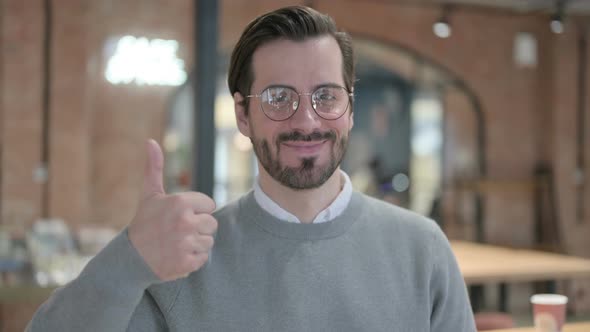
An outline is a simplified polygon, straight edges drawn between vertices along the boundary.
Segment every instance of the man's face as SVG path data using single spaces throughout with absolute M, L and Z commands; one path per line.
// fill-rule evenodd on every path
M 348 136 L 353 124 L 350 104 L 344 115 L 335 120 L 326 120 L 318 116 L 313 109 L 309 95 L 301 95 L 297 112 L 288 119 L 276 122 L 270 119 L 261 111 L 261 98 L 248 98 L 249 114 L 245 116 L 244 107 L 237 103 L 245 97 L 237 93 L 233 96 L 236 101 L 236 114 L 240 131 L 251 139 L 259 163 L 261 175 L 265 172 L 277 181 L 290 188 L 297 189 L 307 189 L 319 187 L 330 178 L 339 165 L 344 155 L 348 141 Z M 330 36 L 322 36 L 301 41 L 277 40 L 261 46 L 253 55 L 253 67 L 254 79 L 250 94 L 259 94 L 268 87 L 277 85 L 291 87 L 299 93 L 311 93 L 320 86 L 329 85 L 345 86 L 342 73 L 342 55 L 336 40 Z

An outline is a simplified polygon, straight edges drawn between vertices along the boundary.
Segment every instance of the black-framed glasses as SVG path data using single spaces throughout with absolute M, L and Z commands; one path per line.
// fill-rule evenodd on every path
M 271 86 L 262 91 L 260 94 L 248 95 L 245 98 L 251 98 L 256 97 L 261 99 L 260 106 L 264 114 L 270 119 L 276 121 L 283 121 L 288 119 L 294 115 L 298 109 L 301 96 L 310 96 L 312 106 L 317 115 L 322 118 L 328 120 L 336 120 L 346 113 L 354 93 L 341 86 L 333 85 L 326 85 L 318 88 L 314 91 L 310 93 L 299 93 L 290 87 L 284 86 Z

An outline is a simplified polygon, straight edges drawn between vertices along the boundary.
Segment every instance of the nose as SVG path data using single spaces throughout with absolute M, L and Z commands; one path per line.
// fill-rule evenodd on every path
M 309 94 L 301 94 L 299 99 L 299 103 L 298 108 L 295 113 L 289 120 L 289 125 L 291 129 L 295 131 L 299 131 L 303 133 L 310 133 L 321 127 L 321 118 L 317 114 L 314 109 L 311 103 L 311 98 Z

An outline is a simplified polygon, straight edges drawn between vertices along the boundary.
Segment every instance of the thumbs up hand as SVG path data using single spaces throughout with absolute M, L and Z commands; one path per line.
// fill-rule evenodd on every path
M 136 214 L 128 229 L 128 234 L 130 241 L 155 274 L 163 281 L 169 281 L 184 277 L 202 267 L 208 259 L 208 254 L 214 243 L 213 236 L 217 229 L 217 221 L 211 214 L 215 209 L 215 202 L 209 197 L 199 192 L 190 192 L 168 195 L 164 192 L 163 181 L 163 172 L 164 160 L 162 150 L 156 141 L 150 139 L 147 144 L 148 158 L 142 195 Z

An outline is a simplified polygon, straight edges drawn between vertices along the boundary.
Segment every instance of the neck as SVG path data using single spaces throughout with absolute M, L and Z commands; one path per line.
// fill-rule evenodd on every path
M 274 179 L 260 166 L 259 183 L 262 190 L 276 203 L 284 209 L 298 218 L 303 223 L 311 223 L 317 215 L 334 201 L 342 189 L 342 178 L 339 167 L 324 184 L 317 188 L 301 190 L 296 190 L 285 186 Z

